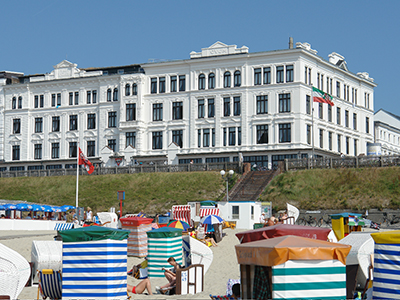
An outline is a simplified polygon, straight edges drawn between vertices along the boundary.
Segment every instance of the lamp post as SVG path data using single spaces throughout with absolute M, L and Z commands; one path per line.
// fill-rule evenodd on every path
M 233 177 L 234 173 L 234 171 L 233 170 L 229 170 L 227 174 L 224 169 L 220 171 L 221 176 L 226 182 L 226 201 L 229 202 L 229 192 L 228 181 Z

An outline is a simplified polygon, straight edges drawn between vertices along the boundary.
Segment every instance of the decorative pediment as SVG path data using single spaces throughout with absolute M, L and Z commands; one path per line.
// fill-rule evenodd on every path
M 66 139 L 69 140 L 74 140 L 78 138 L 78 132 L 72 131 L 70 131 L 66 133 Z
M 179 150 L 180 149 L 179 145 L 178 145 L 174 142 L 173 142 L 168 146 L 168 150 L 170 150 L 174 149 Z
M 72 63 L 66 60 L 63 60 L 58 64 L 54 66 L 54 70 L 50 73 L 49 74 L 45 74 L 44 78 L 41 77 L 33 81 L 51 80 L 64 79 L 81 77 L 94 76 L 98 76 L 102 75 L 102 71 L 94 71 L 86 72 L 85 70 L 81 70 L 77 68 L 77 64 Z
M 17 136 L 12 136 L 12 137 L 9 142 L 11 145 L 20 145 L 21 143 L 21 138 Z
M 101 151 L 101 154 L 104 154 L 113 155 L 114 152 L 113 151 L 110 147 L 106 146 L 105 146 L 101 149 L 100 153 Z
M 33 135 L 32 133 L 31 140 L 33 142 L 43 141 L 43 135 L 35 133 Z
M 54 70 L 55 69 L 67 68 L 72 69 L 77 67 L 77 64 L 72 63 L 66 60 L 64 60 L 58 64 L 54 66 Z
M 193 51 L 190 53 L 190 57 L 193 58 L 207 57 L 211 56 L 228 55 L 235 54 L 248 53 L 249 48 L 245 46 L 240 47 L 242 48 L 237 48 L 237 45 L 228 45 L 223 43 L 219 41 L 207 48 L 202 48 L 202 52 L 197 52 Z
M 94 131 L 88 130 L 89 131 L 85 131 L 84 134 L 84 138 L 86 139 L 90 138 L 89 139 L 97 136 L 97 135 Z
M 60 133 L 52 132 L 50 133 L 49 134 L 49 140 L 56 141 L 56 140 L 60 140 Z
M 297 42 L 296 44 L 296 48 L 299 49 L 304 49 L 314 54 L 316 54 L 319 52 L 316 50 L 312 49 L 310 44 L 306 42 L 302 43 L 303 42 Z
M 104 133 L 104 136 L 108 138 L 111 137 L 116 136 L 114 135 L 118 135 L 118 129 L 113 129 L 107 128 Z

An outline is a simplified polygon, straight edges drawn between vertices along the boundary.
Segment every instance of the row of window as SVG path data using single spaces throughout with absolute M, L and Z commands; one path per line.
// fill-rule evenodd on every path
M 165 93 L 166 91 L 166 77 L 154 77 L 150 79 L 150 93 L 152 94 L 161 93 Z M 177 92 L 178 84 L 178 78 L 179 80 L 179 91 L 181 92 L 186 91 L 186 76 L 184 75 L 178 75 L 180 76 L 173 75 L 175 76 L 170 76 L 170 92 Z

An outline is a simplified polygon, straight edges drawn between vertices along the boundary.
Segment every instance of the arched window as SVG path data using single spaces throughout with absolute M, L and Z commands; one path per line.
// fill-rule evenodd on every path
M 13 97 L 12 100 L 12 109 L 16 109 L 16 97 Z
M 224 86 L 225 88 L 230 87 L 231 87 L 231 75 L 229 71 L 228 71 L 224 73 Z
M 134 83 L 132 85 L 132 95 L 137 95 L 137 85 L 138 84 Z
M 208 82 L 208 88 L 210 89 L 214 89 L 215 87 L 215 75 L 214 73 L 210 73 L 209 75 Z
M 198 80 L 198 86 L 199 90 L 205 89 L 205 76 L 204 74 L 200 74 Z
M 107 92 L 107 101 L 110 102 L 111 100 L 111 89 L 108 89 Z
M 118 101 L 118 88 L 114 88 L 113 99 L 113 101 Z
M 22 109 L 22 96 L 19 96 L 18 99 L 18 108 L 21 109 Z
M 241 72 L 238 70 L 234 72 L 234 86 L 236 87 L 240 87 L 241 85 Z
M 125 89 L 125 96 L 130 96 L 130 84 L 126 84 Z

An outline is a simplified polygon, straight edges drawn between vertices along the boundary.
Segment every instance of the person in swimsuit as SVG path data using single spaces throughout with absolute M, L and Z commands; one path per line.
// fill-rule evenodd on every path
M 145 279 L 143 279 L 138 285 L 134 286 L 127 284 L 127 288 L 128 292 L 130 292 L 134 294 L 141 294 L 147 289 L 149 295 L 153 295 L 151 288 L 151 283 L 149 279 L 147 278 Z

